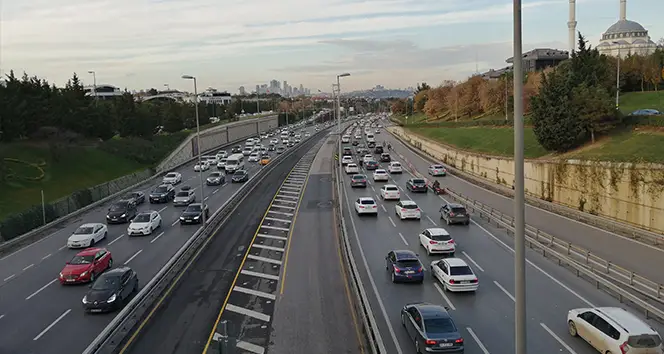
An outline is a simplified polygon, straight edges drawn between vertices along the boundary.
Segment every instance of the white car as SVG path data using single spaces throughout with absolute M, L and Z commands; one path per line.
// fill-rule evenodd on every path
M 380 197 L 384 200 L 400 200 L 400 193 L 399 188 L 395 185 L 391 184 L 387 184 L 387 185 L 382 186 L 380 190 Z
M 342 138 L 342 143 L 349 143 L 350 141 L 350 136 L 346 135 L 345 134 Z
M 435 253 L 439 253 L 446 254 L 453 257 L 456 250 L 456 244 L 454 240 L 444 228 L 429 228 L 422 231 L 419 235 L 420 244 L 426 249 L 428 255 L 431 255 Z
M 373 173 L 373 177 L 374 181 L 388 181 L 389 177 L 386 170 L 382 169 L 376 169 Z
M 374 159 L 373 155 L 369 154 L 365 154 L 363 157 L 363 162 L 366 163 L 370 161 L 373 161 Z
M 223 157 L 225 158 L 221 158 L 217 164 L 217 168 L 220 170 L 225 169 L 225 165 L 226 165 L 227 158 Z
M 152 234 L 154 230 L 161 226 L 162 220 L 160 214 L 156 211 L 146 211 L 140 213 L 133 219 L 128 227 L 127 232 L 127 236 L 139 235 L 143 236 Z
M 439 164 L 435 164 L 428 167 L 428 174 L 432 176 L 445 176 L 447 175 L 447 171 L 446 169 L 443 165 Z
M 305 133 L 304 137 L 306 138 L 311 137 L 311 134 L 307 132 L 308 133 Z
M 71 236 L 67 239 L 67 248 L 83 248 L 92 247 L 96 243 L 107 237 L 108 229 L 106 225 L 99 223 L 87 223 L 78 227 Z
M 223 150 L 221 150 L 217 152 L 216 156 L 218 160 L 220 160 L 224 158 L 228 157 L 228 155 L 227 151 Z
M 345 166 L 345 170 L 346 174 L 355 174 L 359 173 L 359 167 L 354 163 L 350 163 Z
M 245 156 L 249 156 L 254 150 L 252 146 L 247 146 L 242 150 L 242 154 Z
M 204 171 L 209 170 L 210 166 L 209 162 L 207 161 L 201 161 L 201 163 L 199 164 L 194 165 L 194 171 L 198 172 L 199 171 Z
M 479 286 L 479 282 L 477 277 L 472 270 L 463 259 L 457 258 L 447 258 L 441 260 L 433 261 L 431 264 L 431 270 L 433 277 L 441 282 L 445 291 L 458 292 L 475 292 Z
M 363 137 L 362 136 L 358 134 L 357 133 L 354 137 L 354 139 L 359 140 Z
M 162 184 L 172 184 L 174 185 L 180 183 L 182 180 L 182 175 L 178 172 L 169 172 L 163 177 Z
M 395 161 L 392 161 L 388 166 L 388 172 L 391 173 L 402 173 L 402 167 L 400 163 Z
M 259 154 L 255 152 L 253 154 L 252 152 L 248 158 L 248 161 L 251 162 L 258 162 L 260 158 Z
M 342 165 L 344 165 L 344 166 L 350 163 L 353 163 L 353 160 L 351 156 L 343 156 L 342 159 Z
M 372 214 L 377 215 L 378 213 L 377 203 L 372 198 L 368 197 L 359 197 L 355 202 L 355 209 L 358 215 L 367 214 Z
M 270 143 L 276 145 L 279 143 L 279 139 L 275 138 L 274 138 L 270 140 Z
M 216 166 L 219 160 L 216 156 L 206 156 L 201 158 L 207 161 L 210 166 Z
M 417 220 L 421 219 L 421 213 L 420 209 L 414 201 L 408 200 L 404 200 L 398 202 L 395 206 L 395 212 L 398 217 L 402 220 L 407 219 L 417 219 Z

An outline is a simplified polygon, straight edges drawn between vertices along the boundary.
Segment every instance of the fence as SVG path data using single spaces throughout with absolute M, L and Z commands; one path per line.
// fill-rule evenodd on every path
M 148 169 L 121 177 L 89 188 L 77 191 L 68 196 L 43 205 L 36 205 L 22 212 L 12 214 L 5 218 L 0 224 L 0 241 L 7 241 L 46 224 L 52 221 L 67 215 L 77 210 L 114 194 L 128 187 L 150 178 L 153 174 L 152 170 Z

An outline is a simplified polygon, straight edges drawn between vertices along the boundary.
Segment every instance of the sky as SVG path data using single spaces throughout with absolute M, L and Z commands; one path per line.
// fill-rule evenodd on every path
M 512 56 L 512 0 L 248 0 L 239 1 L 221 0 L 0 0 L 0 71 L 28 72 L 61 86 L 76 71 L 86 84 L 93 84 L 89 71 L 95 71 L 98 84 L 104 83 L 131 90 L 153 88 L 162 89 L 166 83 L 172 88 L 191 91 L 191 82 L 180 79 L 183 74 L 197 76 L 199 88 L 213 87 L 235 93 L 241 85 L 250 90 L 273 79 L 329 92 L 337 74 L 348 72 L 352 75 L 343 79 L 342 91 L 372 88 L 378 84 L 391 88 L 404 88 L 424 81 L 435 86 L 446 80 L 461 80 L 475 73 L 506 66 L 505 59 Z M 567 50 L 568 0 L 523 0 L 523 51 L 544 47 Z M 595 45 L 602 34 L 619 16 L 619 0 L 577 0 L 577 29 Z M 663 0 L 627 0 L 627 17 L 647 27 L 654 42 L 664 36 L 664 23 L 660 19 L 664 4 Z

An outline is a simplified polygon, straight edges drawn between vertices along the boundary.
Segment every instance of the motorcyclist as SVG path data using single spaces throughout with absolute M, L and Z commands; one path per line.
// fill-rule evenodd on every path
M 440 184 L 438 180 L 436 180 L 434 181 L 432 186 L 434 190 L 439 190 L 440 188 Z
M 362 167 L 363 167 L 363 160 L 361 157 L 359 160 L 359 166 Z
M 392 149 L 392 148 L 391 144 L 388 144 L 388 150 L 391 151 Z
M 382 143 L 383 148 L 384 147 L 386 146 L 386 142 L 384 140 Z

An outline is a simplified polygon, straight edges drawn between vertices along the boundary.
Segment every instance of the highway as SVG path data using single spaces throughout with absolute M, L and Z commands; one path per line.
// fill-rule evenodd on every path
M 347 176 L 344 183 L 344 211 L 356 260 L 383 340 L 388 353 L 415 353 L 414 346 L 401 325 L 399 310 L 407 303 L 424 301 L 449 307 L 451 313 L 465 340 L 466 353 L 506 353 L 514 351 L 514 298 L 511 293 L 514 287 L 513 244 L 510 236 L 475 217 L 469 226 L 447 226 L 441 223 L 438 211 L 444 199 L 431 193 L 411 193 L 405 190 L 406 181 L 413 176 L 406 171 L 401 175 L 390 175 L 390 182 L 402 187 L 401 198 L 415 201 L 423 212 L 421 221 L 401 221 L 395 217 L 394 201 L 383 201 L 378 198 L 379 187 L 385 182 L 373 183 L 370 172 L 364 171 L 370 179 L 368 188 L 351 188 Z M 567 333 L 566 316 L 569 309 L 581 307 L 608 306 L 626 307 L 612 297 L 534 252 L 528 251 L 527 281 L 528 351 L 534 353 L 567 353 L 576 354 L 595 353 L 594 349 L 578 338 L 573 338 Z M 417 237 L 422 230 L 431 227 L 445 227 L 457 243 L 457 257 L 464 259 L 478 276 L 480 285 L 477 294 L 446 293 L 428 270 L 430 263 L 440 257 L 427 256 Z M 417 252 L 426 270 L 424 284 L 393 284 L 385 268 L 385 257 L 390 250 L 409 249 Z M 358 217 L 351 204 L 360 196 L 371 196 L 379 203 L 379 215 Z M 388 140 L 402 154 L 410 153 L 402 146 L 396 143 L 383 132 L 376 140 Z M 664 333 L 664 326 L 654 321 L 648 321 L 659 333 Z M 429 165 L 411 153 L 411 164 Z M 448 179 L 441 178 L 441 184 L 448 185 Z M 555 223 L 559 228 L 562 220 Z M 480 201 L 489 202 L 480 197 Z
M 88 222 L 104 222 L 108 204 L 97 208 L 63 225 L 59 231 L 38 242 L 0 258 L 0 325 L 3 329 L 0 334 L 0 354 L 33 353 L 37 354 L 82 352 L 85 348 L 111 320 L 115 314 L 101 315 L 85 315 L 82 310 L 81 299 L 88 289 L 86 285 L 76 286 L 61 286 L 56 278 L 65 263 L 80 251 L 68 249 L 64 246 L 68 237 L 80 224 Z M 183 208 L 167 204 L 150 204 L 146 201 L 138 210 L 158 210 L 163 218 L 162 226 L 150 236 L 129 238 L 125 235 L 127 224 L 109 225 L 107 238 L 95 246 L 108 248 L 112 254 L 115 266 L 126 264 L 137 271 L 141 286 L 147 283 L 168 260 L 200 226 L 181 226 L 178 221 Z M 242 184 L 228 184 L 221 186 L 204 186 L 205 201 L 209 206 L 211 215 L 220 208 L 223 204 Z M 193 171 L 193 162 L 176 170 L 183 174 L 183 183 L 175 187 L 179 189 L 183 185 L 199 188 L 198 173 Z M 246 162 L 250 177 L 261 168 L 258 164 Z M 147 194 L 159 183 L 144 185 L 140 189 Z M 204 172 L 204 177 L 217 168 Z

